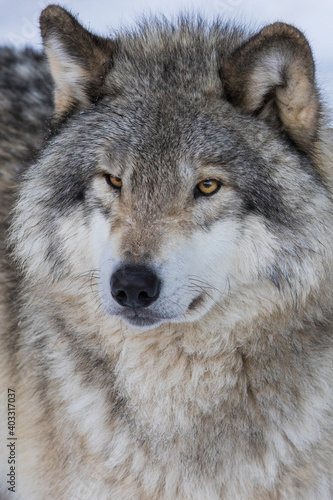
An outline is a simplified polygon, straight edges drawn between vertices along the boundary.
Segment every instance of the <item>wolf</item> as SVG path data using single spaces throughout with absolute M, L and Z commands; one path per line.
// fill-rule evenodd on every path
M 28 500 L 333 500 L 333 297 L 333 253 L 332 136 L 326 124 L 327 114 L 316 84 L 312 51 L 304 35 L 295 27 L 278 22 L 253 31 L 218 20 L 209 24 L 200 17 L 182 15 L 173 23 L 155 17 L 106 39 L 87 31 L 70 12 L 51 4 L 40 15 L 44 51 L 1 49 L 1 283 L 0 322 L 1 332 L 1 497 Z

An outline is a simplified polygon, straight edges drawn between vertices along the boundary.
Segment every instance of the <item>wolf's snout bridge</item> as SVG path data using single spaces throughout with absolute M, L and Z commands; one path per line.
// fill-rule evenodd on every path
M 121 306 L 128 307 L 135 309 L 143 307 L 147 307 L 157 299 L 159 295 L 161 283 L 160 279 L 148 267 L 124 266 L 116 271 L 111 277 L 111 293 L 113 297 Z

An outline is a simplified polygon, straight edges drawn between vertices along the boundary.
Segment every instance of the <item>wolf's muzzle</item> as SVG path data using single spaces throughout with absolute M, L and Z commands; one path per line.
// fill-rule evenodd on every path
M 111 293 L 114 299 L 122 306 L 131 308 L 135 310 L 142 307 L 147 307 L 157 299 L 160 291 L 161 281 L 152 270 L 147 267 L 142 266 L 142 267 L 128 265 L 118 269 L 113 274 L 110 281 L 111 287 Z

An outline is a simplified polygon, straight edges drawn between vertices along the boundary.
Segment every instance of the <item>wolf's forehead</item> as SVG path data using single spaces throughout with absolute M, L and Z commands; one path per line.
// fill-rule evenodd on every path
M 137 110 L 131 109 L 121 110 L 122 117 L 113 119 L 109 136 L 106 139 L 104 156 L 115 169 L 112 173 L 122 174 L 130 171 L 135 176 L 141 172 L 145 172 L 149 175 L 156 177 L 163 173 L 165 178 L 171 175 L 175 176 L 179 171 L 179 164 L 183 165 L 180 171 L 182 176 L 189 176 L 193 173 L 193 169 L 184 167 L 184 163 L 189 163 L 188 159 L 194 156 L 196 149 L 193 145 L 193 135 L 190 130 L 193 129 L 194 118 L 191 114 L 191 108 L 187 114 L 184 109 L 181 117 L 170 106 L 164 105 L 163 99 L 158 103 L 145 103 L 141 106 L 137 105 Z M 136 108 L 135 103 L 129 103 L 130 107 Z
M 106 155 L 103 155 L 102 165 L 106 166 L 109 172 L 129 183 L 134 189 L 139 186 L 162 192 L 165 186 L 169 187 L 173 186 L 176 191 L 178 186 L 183 186 L 192 182 L 196 176 L 197 166 L 195 160 L 191 160 L 186 150 L 180 147 L 176 147 L 170 142 L 166 148 L 156 136 L 154 140 L 145 142 L 140 145 L 132 145 L 126 149 L 120 145 L 113 142 L 109 145 Z

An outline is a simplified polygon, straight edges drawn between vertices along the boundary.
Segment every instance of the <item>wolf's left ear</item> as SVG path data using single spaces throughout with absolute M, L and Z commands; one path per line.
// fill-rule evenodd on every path
M 86 108 L 103 94 L 103 86 L 105 77 L 112 63 L 114 44 L 112 40 L 102 38 L 91 33 L 80 25 L 74 17 L 64 9 L 56 5 L 50 5 L 43 10 L 40 17 L 40 28 L 55 87 L 55 119 L 59 120 L 72 113 Z
M 266 27 L 241 46 L 226 60 L 222 63 L 221 76 L 227 99 L 234 105 L 242 111 L 264 119 L 282 128 L 302 150 L 309 151 L 317 133 L 320 105 L 315 79 L 314 64 L 310 47 L 304 35 L 297 29 L 289 25 L 281 23 L 275 23 Z

